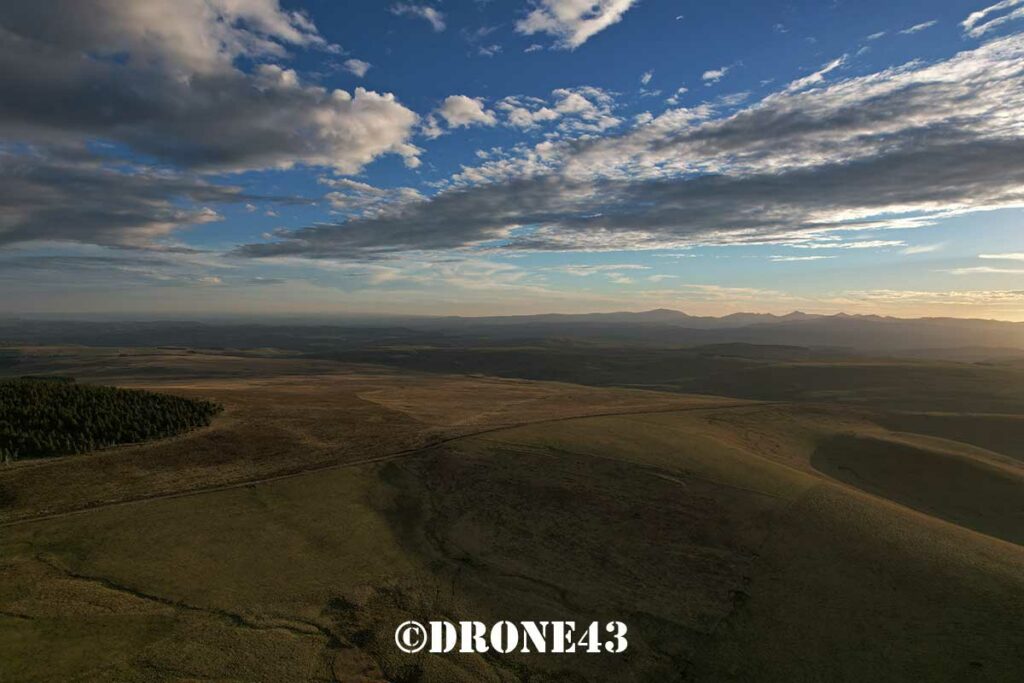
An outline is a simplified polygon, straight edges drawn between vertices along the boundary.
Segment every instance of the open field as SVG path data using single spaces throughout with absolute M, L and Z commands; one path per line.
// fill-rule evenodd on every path
M 889 410 L 1024 414 L 1024 365 L 1007 361 L 988 363 L 877 357 L 799 347 L 765 347 L 740 344 L 684 348 L 584 345 L 550 341 L 543 344 L 479 348 L 397 347 L 334 352 L 324 355 L 346 362 L 377 363 L 401 369 L 441 373 L 476 373 L 513 378 L 718 395 L 768 401 L 812 401 L 881 406 Z
M 0 678 L 6 680 L 529 681 L 802 680 L 1020 680 L 1024 672 L 1024 468 L 1019 415 L 895 411 L 858 402 L 762 401 L 520 380 L 417 373 L 379 367 L 273 357 L 69 347 L 29 350 L 30 360 L 7 372 L 46 372 L 218 401 L 226 410 L 210 427 L 165 441 L 49 460 L 19 462 L 0 470 Z M 403 655 L 393 646 L 393 629 L 405 619 L 619 619 L 629 624 L 629 649 L 624 655 Z

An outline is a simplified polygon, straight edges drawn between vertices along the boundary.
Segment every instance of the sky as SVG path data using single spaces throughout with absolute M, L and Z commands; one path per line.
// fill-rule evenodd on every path
M 671 308 L 702 315 L 793 311 L 1024 319 L 1024 0 L 762 0 L 410 0 L 406 2 L 321 0 L 0 0 L 0 315 L 140 315 L 154 318 L 235 315 L 441 314 L 488 315 Z

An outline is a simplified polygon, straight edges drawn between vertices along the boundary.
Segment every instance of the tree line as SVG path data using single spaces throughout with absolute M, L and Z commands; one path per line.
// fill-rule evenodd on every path
M 77 383 L 69 377 L 25 377 L 0 382 L 0 460 L 75 454 L 126 443 L 133 443 L 171 436 L 197 427 L 206 426 L 223 408 L 217 403 L 146 391 Z

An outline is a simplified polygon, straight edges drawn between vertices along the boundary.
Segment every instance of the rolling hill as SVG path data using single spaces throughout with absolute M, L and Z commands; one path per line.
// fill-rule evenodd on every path
M 166 350 L 49 350 L 33 362 L 112 383 L 216 401 L 226 408 L 210 427 L 173 439 L 94 455 L 21 462 L 0 471 L 0 640 L 5 652 L 0 671 L 8 680 L 145 680 L 476 681 L 1019 680 L 1024 671 L 1020 615 L 1024 610 L 1024 423 L 1010 415 L 918 412 L 860 402 L 760 401 L 536 381 L 443 375 L 323 361 Z M 406 655 L 393 648 L 393 628 L 406 619 L 621 619 L 630 626 L 626 655 Z M 866 383 L 861 397 L 881 389 Z

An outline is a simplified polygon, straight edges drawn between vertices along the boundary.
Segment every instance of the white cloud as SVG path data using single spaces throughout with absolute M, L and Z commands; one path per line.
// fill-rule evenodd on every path
M 435 139 L 445 133 L 444 129 L 441 123 L 438 119 L 436 115 L 432 113 L 427 116 L 421 124 L 420 131 L 423 135 L 429 139 Z
M 512 96 L 504 98 L 497 104 L 496 108 L 506 113 L 506 121 L 508 125 L 525 130 L 534 128 L 541 124 L 561 120 L 559 126 L 560 132 L 600 132 L 621 124 L 621 120 L 613 115 L 614 100 L 611 94 L 599 88 L 588 86 L 582 86 L 575 88 L 560 88 L 552 91 L 550 100 Z
M 135 0 L 131 2 L 102 2 L 95 0 L 83 0 L 63 6 L 59 13 L 39 2 L 37 6 L 23 5 L 4 17 L 3 27 L 14 34 L 27 36 L 38 29 L 46 42 L 56 46 L 72 45 L 82 50 L 125 51 L 138 61 L 161 60 L 166 68 L 188 73 L 214 73 L 223 69 L 240 57 L 263 58 L 280 58 L 286 56 L 285 45 L 339 50 L 322 39 L 314 23 L 304 13 L 281 9 L 278 0 L 259 0 L 255 2 L 238 2 L 234 0 L 180 0 L 171 4 L 160 0 Z
M 506 100 L 500 106 L 505 109 L 507 118 L 506 119 L 508 124 L 514 127 L 522 129 L 527 129 L 535 127 L 540 123 L 557 120 L 561 116 L 560 112 L 545 106 L 532 110 L 522 106 L 516 106 L 511 104 Z
M 938 23 L 937 20 L 930 20 L 925 22 L 919 23 L 908 28 L 899 31 L 899 34 L 908 35 L 920 32 L 934 26 Z
M 767 298 L 780 297 L 786 296 L 781 292 L 776 290 L 718 285 L 686 284 L 679 287 L 694 299 L 708 301 L 761 301 Z
M 638 264 L 601 264 L 599 265 L 567 265 L 558 267 L 555 270 L 571 275 L 581 277 L 588 277 L 595 274 L 604 273 L 614 273 L 624 271 L 645 270 L 649 270 L 650 267 Z
M 571 174 L 628 177 L 661 177 L 691 173 L 779 173 L 786 169 L 819 169 L 830 164 L 847 163 L 894 151 L 894 136 L 909 135 L 920 143 L 914 130 L 947 131 L 927 139 L 944 150 L 957 139 L 994 141 L 1018 138 L 1024 125 L 1024 67 L 1024 36 L 1011 36 L 934 64 L 914 63 L 808 90 L 777 92 L 725 118 L 717 117 L 713 106 L 674 109 L 661 114 L 647 129 L 619 136 L 596 139 L 580 144 L 563 161 Z
M 729 66 L 724 66 L 717 69 L 708 70 L 703 73 L 701 79 L 707 84 L 711 84 L 716 83 L 720 80 L 733 68 Z
M 825 65 L 817 71 L 805 77 L 792 81 L 786 88 L 787 92 L 792 92 L 819 85 L 825 81 L 825 76 L 831 72 L 839 68 L 845 64 L 847 56 L 843 55 Z
M 1024 269 L 1014 268 L 1003 268 L 984 266 L 977 266 L 975 267 L 967 267 L 951 269 L 948 272 L 955 275 L 990 274 L 1010 274 L 1019 275 L 1024 274 Z
M 932 244 L 924 244 L 907 246 L 906 248 L 902 249 L 900 253 L 906 255 L 913 255 L 931 253 L 941 250 L 946 246 L 945 243 L 936 243 Z
M 109 140 L 164 161 L 199 169 L 234 171 L 267 168 L 285 168 L 298 163 L 331 166 L 353 173 L 383 154 L 400 154 L 413 167 L 419 151 L 408 142 L 418 117 L 392 96 L 358 88 L 352 93 L 303 83 L 298 73 L 277 63 L 288 58 L 290 49 L 338 50 L 323 38 L 307 15 L 282 9 L 275 0 L 242 3 L 235 0 L 135 0 L 128 2 L 82 0 L 62 5 L 62 12 L 53 12 L 47 3 L 0 3 L 0 73 L 6 74 L 0 83 L 0 136 L 41 144 L 65 144 L 89 140 Z M 259 65 L 246 71 L 235 63 L 245 60 Z M 231 125 L 211 125 L 211 121 L 229 121 Z
M 821 236 L 813 236 L 811 241 L 804 243 L 795 243 L 788 245 L 795 248 L 810 249 L 872 249 L 905 246 L 904 242 L 897 240 L 863 240 L 850 242 Z
M 955 304 L 971 306 L 982 304 L 996 304 L 1005 303 L 1017 305 L 1024 301 L 1024 291 L 1016 290 L 968 290 L 934 291 L 879 289 L 875 290 L 845 292 L 846 296 L 875 303 L 941 304 Z
M 166 246 L 166 240 L 174 231 L 184 227 L 220 221 L 222 217 L 211 205 L 238 203 L 258 209 L 252 201 L 261 199 L 243 194 L 239 188 L 214 185 L 194 177 L 134 164 L 129 168 L 106 168 L 99 159 L 82 150 L 68 158 L 50 158 L 38 153 L 19 156 L 0 150 L 0 245 L 39 241 L 66 242 L 154 250 L 158 244 Z
M 364 77 L 371 67 L 371 64 L 365 61 L 353 58 L 352 58 L 345 61 L 343 65 L 346 70 L 360 78 Z
M 897 240 L 850 240 L 848 235 L 878 230 L 922 228 L 949 217 L 972 212 L 1024 206 L 1024 36 L 1013 34 L 937 62 L 916 62 L 793 92 L 782 89 L 738 110 L 722 110 L 715 102 L 668 110 L 647 123 L 616 135 L 584 134 L 574 138 L 555 138 L 492 155 L 478 167 L 464 167 L 435 198 L 413 206 L 399 220 L 355 222 L 297 230 L 281 242 L 242 249 L 248 255 L 357 253 L 368 245 L 408 244 L 413 232 L 421 249 L 451 249 L 495 241 L 504 250 L 567 250 L 662 249 L 711 244 L 820 245 L 834 248 L 905 247 Z M 544 106 L 553 111 L 597 107 L 595 99 L 578 92 L 560 107 L 521 99 L 518 106 L 533 112 Z
M 1024 261 L 1024 253 L 1018 252 L 1014 252 L 1010 253 L 1001 253 L 981 254 L 977 255 L 979 259 L 1004 260 L 1015 260 Z
M 489 36 L 499 29 L 499 25 L 482 25 L 475 29 L 464 28 L 460 30 L 460 34 L 469 44 L 476 44 Z
M 461 95 L 453 95 L 446 98 L 437 110 L 451 128 L 464 127 L 475 125 L 493 126 L 498 122 L 494 113 L 484 108 L 483 100 Z
M 885 31 L 880 31 L 875 33 L 871 34 L 866 37 L 866 40 L 873 41 L 877 40 L 885 36 L 887 32 Z
M 967 35 L 974 38 L 980 37 L 989 31 L 1003 24 L 1013 20 L 1024 18 L 1024 8 L 1020 8 L 998 17 L 985 21 L 989 15 L 1024 4 L 1024 0 L 1002 0 L 1002 1 L 971 14 L 960 24 Z
M 410 187 L 388 188 L 381 188 L 365 183 L 346 178 L 320 178 L 320 183 L 333 189 L 324 196 L 336 212 L 364 217 L 379 216 L 415 202 L 423 201 L 425 197 L 418 191 Z
M 829 259 L 835 258 L 835 256 L 822 255 L 802 256 L 771 255 L 768 260 L 775 262 L 792 262 L 813 261 Z
M 641 84 L 646 86 L 652 80 L 653 76 L 653 71 L 647 71 L 641 76 L 640 80 Z
M 664 101 L 668 104 L 672 106 L 677 106 L 679 103 L 679 98 L 690 90 L 685 86 L 681 86 L 668 98 Z
M 590 37 L 621 20 L 622 16 L 638 0 L 533 0 L 534 8 L 522 19 L 516 23 L 516 31 L 526 35 L 545 33 L 556 37 L 556 47 L 563 49 L 574 49 L 585 43 Z
M 390 10 L 393 15 L 400 16 L 408 16 L 421 18 L 427 21 L 431 26 L 435 32 L 440 32 L 445 30 L 446 26 L 444 14 L 431 6 L 406 3 L 398 3 L 391 6 Z
M 542 45 L 534 43 L 529 46 L 522 51 L 525 53 L 530 53 L 543 50 L 544 49 Z

